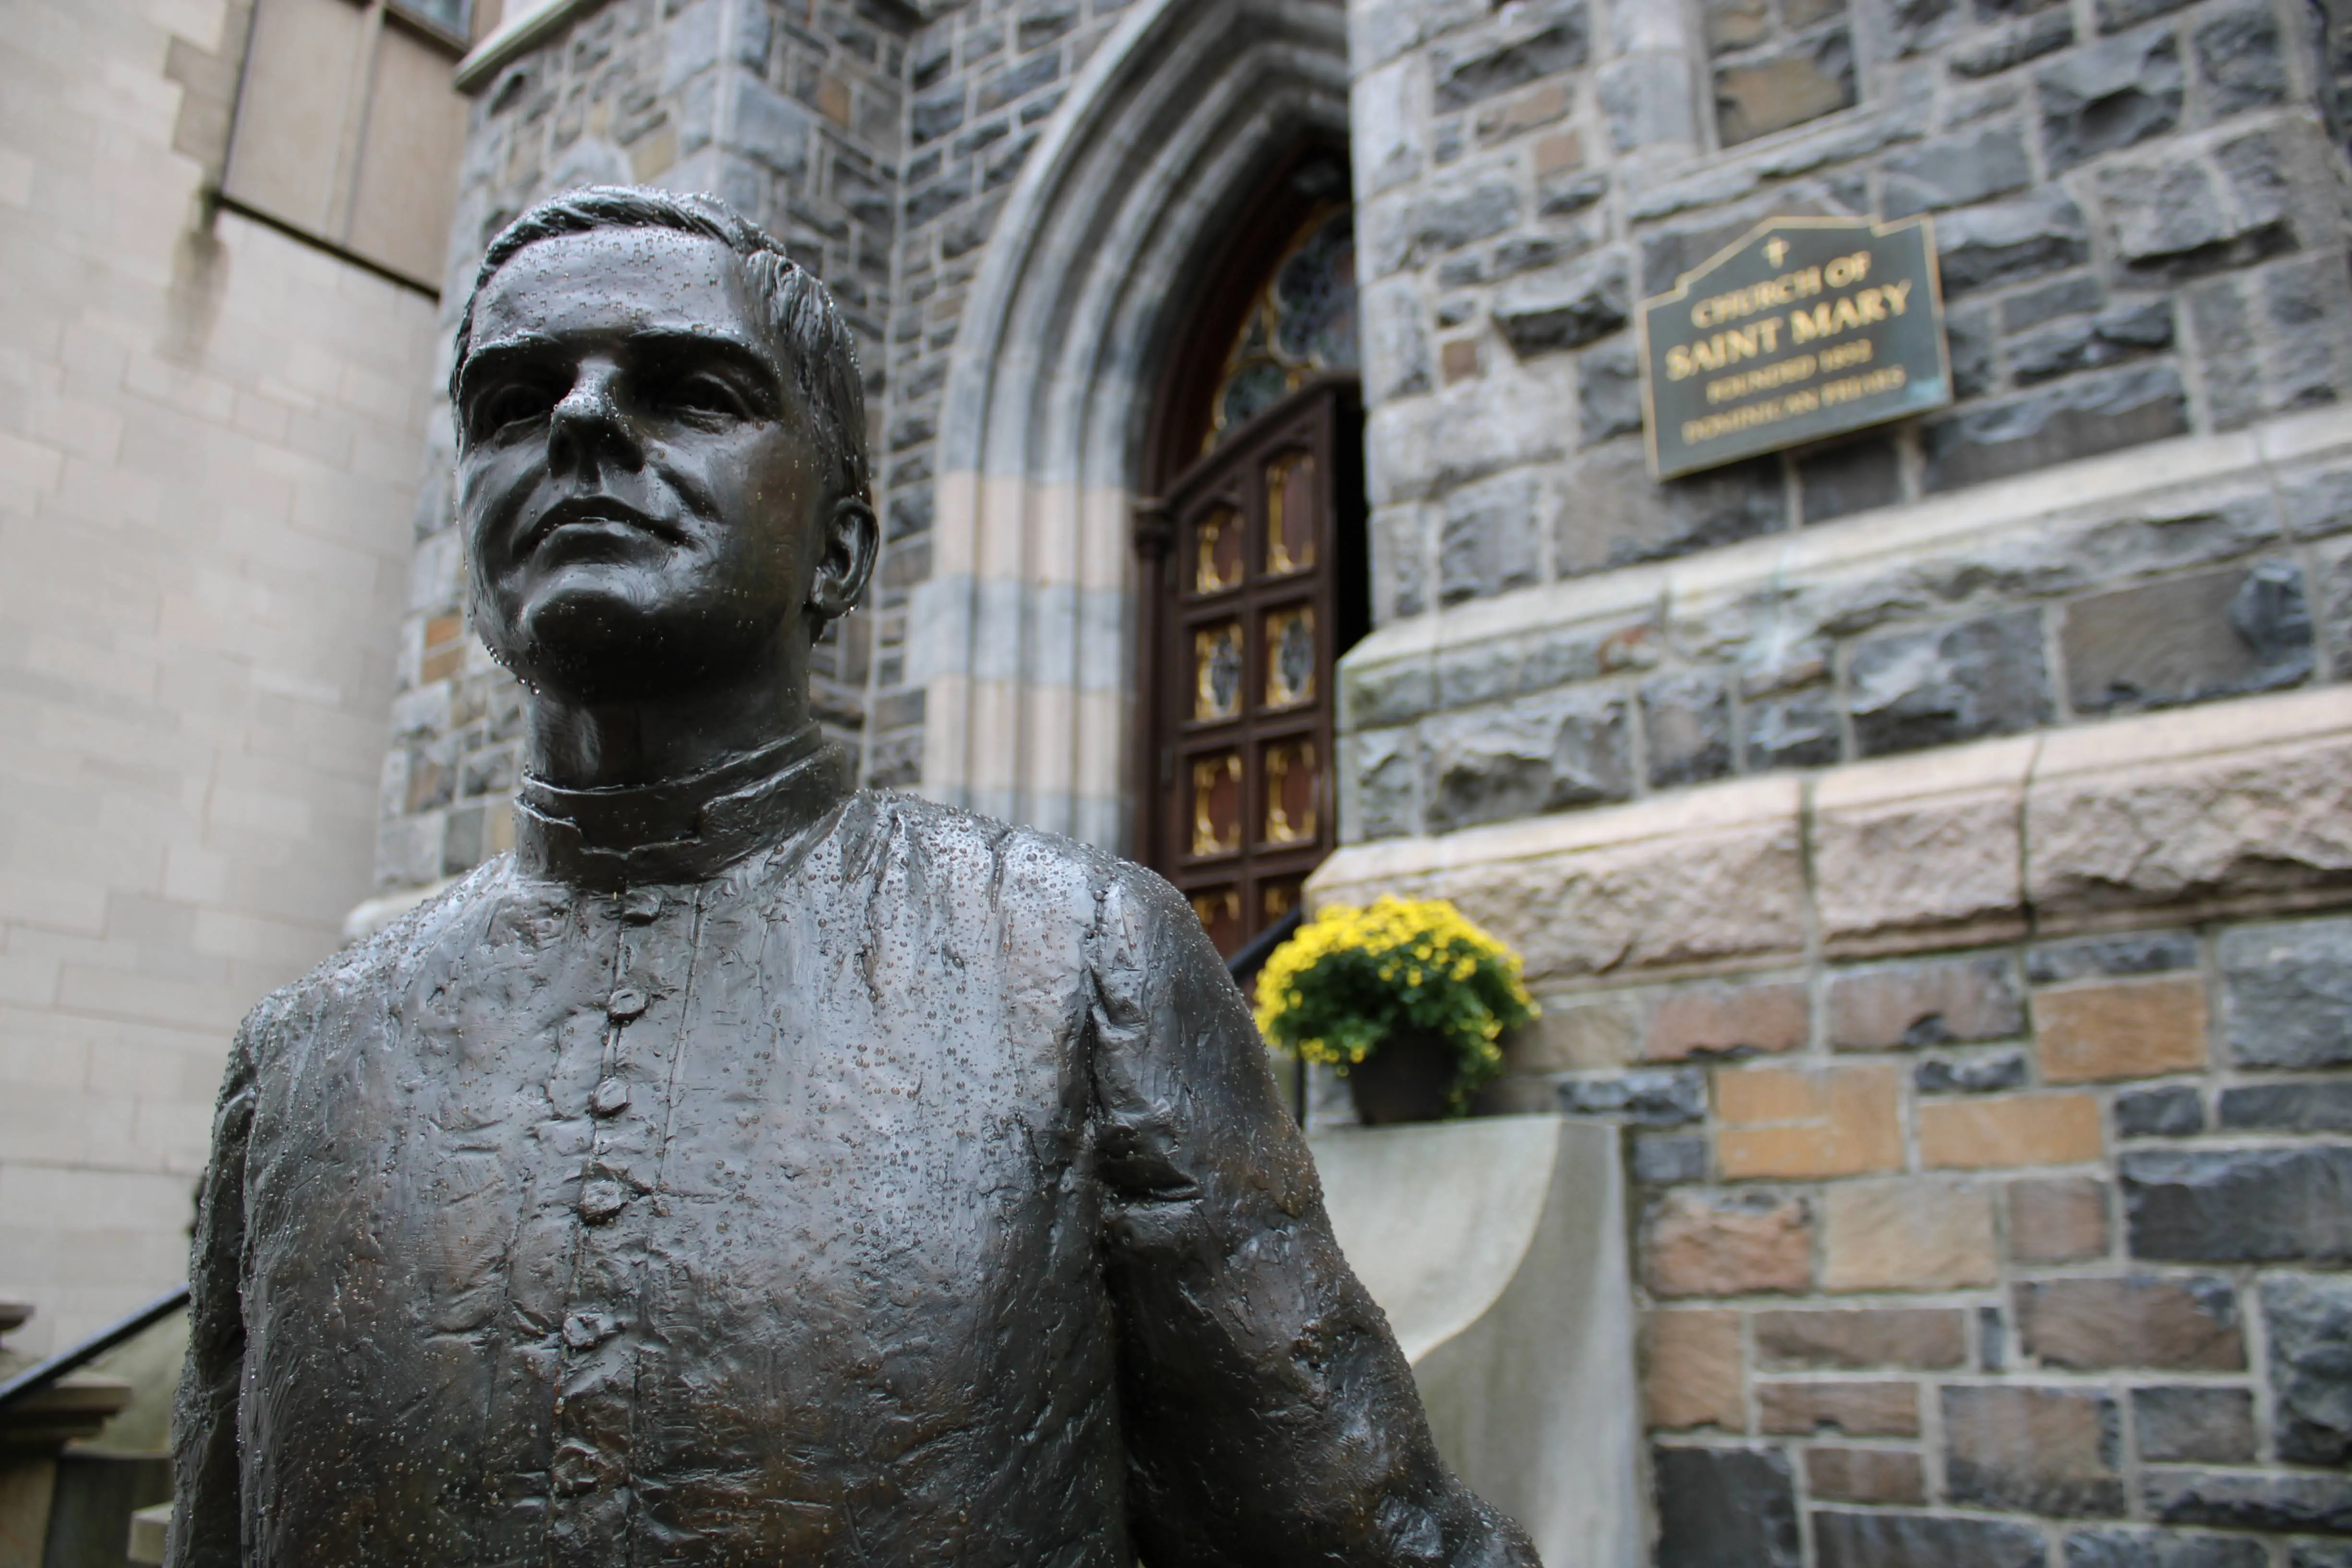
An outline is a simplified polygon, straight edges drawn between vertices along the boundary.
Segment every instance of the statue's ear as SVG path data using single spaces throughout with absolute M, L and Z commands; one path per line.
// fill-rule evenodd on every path
M 872 574 L 878 552 L 879 526 L 871 504 L 862 494 L 839 500 L 825 522 L 824 545 L 811 585 L 808 602 L 814 630 L 853 609 L 862 595 Z

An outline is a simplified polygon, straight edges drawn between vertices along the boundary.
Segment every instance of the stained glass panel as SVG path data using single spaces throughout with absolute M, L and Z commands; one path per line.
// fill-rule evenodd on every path
M 1316 680 L 1317 652 L 1312 605 L 1295 605 L 1268 613 L 1264 623 L 1266 673 L 1264 704 L 1270 709 L 1290 708 L 1311 701 L 1317 694 Z
M 1314 840 L 1318 830 L 1317 801 L 1318 790 L 1316 747 L 1311 739 L 1270 743 L 1264 752 L 1265 818 L 1261 841 L 1270 845 L 1296 844 Z
M 1307 569 L 1316 563 L 1316 466 L 1311 453 L 1293 452 L 1276 458 L 1265 469 L 1267 519 L 1265 571 L 1273 575 Z
M 1206 446 L 1213 448 L 1225 434 L 1281 400 L 1318 374 L 1355 369 L 1358 363 L 1355 251 L 1351 207 L 1337 205 L 1325 207 L 1304 226 L 1253 304 L 1234 343 L 1212 404 L 1212 426 Z
M 1238 752 L 1227 752 L 1195 760 L 1192 766 L 1192 853 L 1197 857 L 1233 853 L 1240 847 L 1242 834 L 1242 760 Z
M 1231 507 L 1220 507 L 1195 525 L 1194 593 L 1205 595 L 1238 586 L 1242 576 L 1242 520 Z
M 1238 620 L 1226 620 L 1198 630 L 1194 635 L 1194 720 L 1200 721 L 1215 721 L 1235 718 L 1240 710 L 1244 663 L 1242 626 Z

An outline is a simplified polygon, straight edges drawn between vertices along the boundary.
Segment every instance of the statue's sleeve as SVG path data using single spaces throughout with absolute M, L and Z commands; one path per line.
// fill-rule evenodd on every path
M 246 1158 L 256 1095 L 256 1062 L 267 1005 L 246 1020 L 234 1043 L 215 1114 L 211 1154 L 198 1189 L 196 1219 L 190 1264 L 190 1342 L 173 1417 L 175 1498 L 165 1558 L 171 1568 L 239 1568 L 241 1509 L 238 1426 L 245 1345 L 242 1293 Z
M 1105 1197 L 1104 1264 L 1118 1320 L 1121 1408 L 1129 1451 L 1129 1504 L 1139 1552 L 1148 1568 L 1304 1568 L 1305 1564 L 1533 1568 L 1538 1559 L 1522 1533 L 1451 1476 L 1435 1451 L 1410 1370 L 1381 1313 L 1355 1278 L 1334 1240 L 1307 1146 L 1281 1099 L 1248 1009 L 1188 906 L 1158 878 L 1128 873 L 1103 898 L 1094 947 L 1093 1158 Z

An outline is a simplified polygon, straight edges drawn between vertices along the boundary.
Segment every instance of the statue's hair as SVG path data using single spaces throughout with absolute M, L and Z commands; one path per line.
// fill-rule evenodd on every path
M 764 304 L 772 343 L 800 394 L 840 498 L 869 499 L 870 473 L 862 381 L 853 336 L 823 282 L 789 257 L 781 244 L 716 196 L 639 187 L 590 186 L 568 190 L 533 205 L 499 233 L 485 254 L 457 326 L 449 389 L 453 409 L 470 342 L 476 301 L 493 276 L 521 249 L 539 241 L 607 228 L 664 228 L 718 240 L 738 256 L 754 296 Z M 465 440 L 462 416 L 458 419 L 458 439 Z

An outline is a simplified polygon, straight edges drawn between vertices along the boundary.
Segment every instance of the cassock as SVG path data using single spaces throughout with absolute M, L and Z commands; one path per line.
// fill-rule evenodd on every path
M 1087 847 L 896 795 L 850 792 L 844 760 L 811 732 L 691 781 L 651 789 L 570 792 L 525 782 L 515 851 L 257 1007 L 235 1040 L 193 1247 L 194 1336 L 177 1421 L 178 1500 L 169 1560 L 186 1568 L 689 1564 L 1088 1568 L 1535 1563 L 1522 1536 L 1454 1480 L 1434 1455 L 1406 1363 L 1332 1239 L 1307 1151 L 1281 1102 L 1246 1008 L 1188 906 L 1158 877 Z

